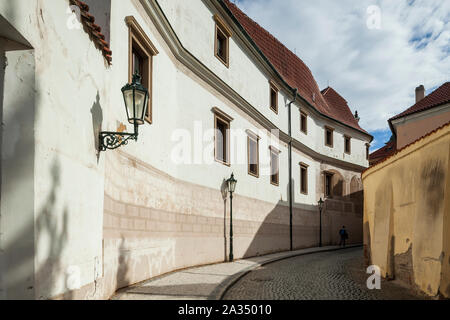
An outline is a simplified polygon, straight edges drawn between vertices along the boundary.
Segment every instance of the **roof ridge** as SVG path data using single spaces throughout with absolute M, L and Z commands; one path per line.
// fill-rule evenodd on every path
M 250 17 L 234 3 L 228 0 L 223 0 L 229 3 L 231 5 L 235 7 L 247 18 L 269 36 L 283 47 L 291 54 L 304 64 L 307 69 L 312 73 L 311 69 L 310 69 L 304 61 L 295 53 L 291 50 L 282 42 L 265 28 L 262 26 L 260 24 Z
M 395 116 L 389 119 L 389 121 L 395 120 L 412 114 L 420 112 L 425 111 L 434 107 L 450 102 L 450 81 L 447 81 L 437 88 L 431 93 L 402 112 Z M 441 94 L 445 95 L 440 100 L 437 96 Z M 448 94 L 446 91 L 442 91 L 448 86 Z M 432 102 L 437 97 L 438 101 Z M 449 95 L 445 98 L 446 93 Z
M 337 95 L 346 103 L 345 107 L 340 106 L 332 105 L 325 98 L 311 70 L 302 59 L 268 31 L 247 15 L 235 4 L 228 0 L 220 0 L 242 29 L 261 53 L 278 73 L 284 82 L 285 82 L 292 88 L 297 88 L 300 97 L 314 109 L 324 116 L 335 121 L 372 137 L 368 132 L 361 128 L 358 122 L 356 122 L 346 100 L 340 95 Z

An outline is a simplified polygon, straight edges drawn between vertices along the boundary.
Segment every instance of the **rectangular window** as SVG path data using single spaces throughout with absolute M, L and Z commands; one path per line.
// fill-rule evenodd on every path
M 350 155 L 351 153 L 351 137 L 346 136 L 344 137 L 345 153 L 346 153 Z
M 248 135 L 248 174 L 257 177 L 259 177 L 259 137 L 249 131 L 247 131 Z
M 368 144 L 366 144 L 366 160 L 369 160 L 370 156 L 370 145 Z
M 275 147 L 270 147 L 270 151 L 271 169 L 271 184 L 276 185 L 274 186 L 279 186 L 279 157 L 280 151 L 274 148 Z
M 307 134 L 307 117 L 308 117 L 306 113 L 302 112 L 301 113 L 300 130 L 305 134 Z
M 325 173 L 325 179 L 324 183 L 325 183 L 324 189 L 325 197 L 332 197 L 332 184 L 333 174 L 329 173 Z
M 215 33 L 215 55 L 228 69 L 229 65 L 229 39 L 232 35 L 231 31 L 224 21 L 217 15 L 215 15 L 214 18 L 216 22 Z
M 333 148 L 333 143 L 334 143 L 333 139 L 334 129 L 329 127 L 325 127 L 325 145 L 329 147 Z
M 305 163 L 300 163 L 300 181 L 301 193 L 307 195 L 308 193 L 308 165 L 304 164 Z
M 223 112 L 217 108 L 213 108 L 212 110 L 214 114 L 215 141 L 215 159 L 216 161 L 228 166 L 230 165 L 230 124 L 233 119 Z
M 138 72 L 141 77 L 141 84 L 149 90 L 149 100 L 146 112 L 145 120 L 151 124 L 153 120 L 153 111 L 152 100 L 153 95 L 152 86 L 152 77 L 153 57 L 157 55 L 158 51 L 133 16 L 128 16 L 126 19 L 126 23 L 129 29 L 129 59 L 128 78 L 128 82 L 131 83 L 134 74 Z
M 278 114 L 278 94 L 279 90 L 275 85 L 274 83 L 270 82 L 270 109 L 276 113 Z

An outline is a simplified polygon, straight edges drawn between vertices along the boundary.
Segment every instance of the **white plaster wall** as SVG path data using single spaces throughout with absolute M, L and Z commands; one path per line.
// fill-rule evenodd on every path
M 2 96 L 2 143 L 1 172 L 0 244 L 0 296 L 6 299 L 34 299 L 34 181 L 35 176 L 34 167 L 34 150 L 35 146 L 34 135 L 34 123 L 35 107 L 34 103 L 35 91 L 34 82 L 35 78 L 34 67 L 34 55 L 32 50 L 22 50 L 20 51 L 7 51 L 5 58 L 7 62 L 1 87 L 5 90 Z M 2 58 L 1 64 L 2 72 L 5 62 Z M 4 44 L 0 42 L 0 47 Z
M 80 275 L 80 286 L 91 284 L 102 274 L 102 240 L 105 161 L 114 161 L 113 152 L 96 154 L 97 135 L 100 123 L 103 130 L 114 131 L 126 120 L 120 88 L 128 81 L 128 29 L 124 20 L 126 16 L 133 15 L 160 52 L 153 60 L 153 124 L 141 126 L 139 140 L 120 149 L 141 161 L 178 179 L 200 185 L 219 189 L 223 181 L 234 171 L 239 182 L 237 191 L 240 195 L 277 204 L 280 200 L 287 201 L 288 171 L 288 150 L 285 144 L 274 145 L 280 150 L 280 186 L 271 186 L 269 176 L 262 173 L 259 180 L 247 174 L 247 163 L 233 163 L 231 168 L 215 162 L 210 165 L 178 165 L 170 160 L 172 149 L 178 144 L 170 138 L 177 129 L 188 129 L 192 138 L 196 121 L 205 129 L 213 128 L 214 117 L 211 108 L 216 106 L 234 118 L 230 128 L 244 130 L 249 129 L 261 135 L 260 155 L 261 169 L 269 165 L 268 133 L 260 133 L 261 126 L 200 80 L 176 60 L 137 0 L 113 0 L 111 10 L 111 48 L 113 52 L 113 66 L 107 66 L 103 57 L 84 30 L 67 29 L 67 1 L 53 0 L 30 2 L 26 0 L 0 1 L 0 13 L 35 47 L 35 110 L 34 200 L 33 205 L 36 230 L 34 267 L 37 275 L 35 294 L 37 298 L 50 298 L 69 291 L 67 285 L 74 271 Z M 231 68 L 226 70 L 213 54 L 214 24 L 211 11 L 205 7 L 202 1 L 165 1 L 160 3 L 175 5 L 179 36 L 185 45 L 185 36 L 200 27 L 201 39 L 209 39 L 205 45 L 197 37 L 191 50 L 206 64 L 273 122 L 285 129 L 287 125 L 286 102 L 288 98 L 280 97 L 279 116 L 269 110 L 269 78 L 241 52 L 233 38 L 231 45 Z M 294 151 L 293 159 L 294 191 L 296 203 L 316 204 L 316 171 L 320 169 L 320 163 Z M 299 161 L 309 163 L 309 196 L 299 195 Z M 237 152 L 247 154 L 246 140 Z M 313 131 L 312 136 L 323 142 L 323 137 Z M 125 185 L 117 189 L 132 193 Z M 113 197 L 120 200 L 120 191 Z M 248 77 L 242 77 L 241 69 Z M 293 124 L 297 121 L 293 112 Z
M 99 103 L 104 111 L 110 107 L 108 72 L 102 55 L 93 45 L 85 31 L 68 29 L 66 12 L 69 2 L 56 0 L 30 2 L 26 0 L 0 1 L 0 14 L 12 24 L 31 44 L 35 48 L 36 72 L 34 83 L 35 101 L 35 137 L 34 172 L 34 211 L 36 256 L 33 263 L 36 275 L 35 298 L 50 298 L 68 291 L 68 283 L 72 274 L 79 275 L 79 285 L 83 286 L 94 281 L 97 273 L 101 273 L 102 241 L 103 191 L 103 161 L 97 158 L 95 147 L 96 140 L 91 110 L 99 96 Z
M 177 0 L 159 0 L 158 2 L 163 9 L 184 47 L 258 110 L 262 114 L 284 132 L 288 130 L 288 120 L 287 103 L 292 100 L 292 93 L 282 90 L 279 94 L 279 111 L 276 115 L 269 107 L 269 80 L 273 80 L 265 69 L 255 63 L 255 58 L 249 54 L 241 40 L 234 34 L 230 41 L 230 65 L 227 69 L 214 55 L 215 22 L 213 18 L 215 12 L 206 6 L 209 1 L 195 0 L 191 1 Z M 300 132 L 300 111 L 299 106 L 292 106 L 293 135 L 296 139 L 311 148 L 333 158 L 342 160 L 368 167 L 365 144 L 369 142 L 369 138 L 356 131 L 311 113 L 308 122 L 308 135 L 306 136 Z M 324 135 L 323 130 L 324 124 L 336 128 L 335 145 L 334 149 L 324 148 Z M 339 137 L 345 134 L 352 136 L 352 152 L 350 156 L 344 154 L 343 143 Z M 301 105 L 301 108 L 310 108 Z

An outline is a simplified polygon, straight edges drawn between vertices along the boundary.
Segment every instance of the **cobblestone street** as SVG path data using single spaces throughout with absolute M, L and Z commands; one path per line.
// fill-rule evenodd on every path
M 393 282 L 382 281 L 381 290 L 369 290 L 366 286 L 368 275 L 364 273 L 362 248 L 351 248 L 342 251 L 326 252 L 300 256 L 266 265 L 251 272 L 238 281 L 234 286 L 229 289 L 224 298 L 226 300 L 331 300 L 413 300 L 422 298 L 414 295 L 407 289 Z

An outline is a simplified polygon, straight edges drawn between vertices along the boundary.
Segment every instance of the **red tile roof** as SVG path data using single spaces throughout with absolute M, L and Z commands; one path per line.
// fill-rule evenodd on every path
M 109 43 L 105 41 L 105 36 L 101 32 L 101 27 L 95 24 L 95 17 L 89 14 L 89 6 L 85 3 L 79 0 L 70 0 L 70 4 L 80 7 L 81 21 L 85 28 L 85 30 L 90 36 L 93 42 L 96 44 L 97 48 L 101 50 L 103 55 L 108 62 L 110 65 L 112 61 L 112 52 L 109 47 Z
M 377 161 L 374 162 L 370 167 L 363 171 L 363 174 L 367 171 L 371 169 L 372 166 L 378 165 L 385 162 L 392 157 L 396 155 L 406 149 L 422 140 L 427 138 L 444 129 L 445 128 L 450 126 L 450 122 L 448 122 L 423 136 L 419 138 L 413 142 L 405 146 L 399 150 L 396 150 L 395 144 L 394 147 L 394 152 L 392 153 L 389 152 L 386 156 Z M 372 154 L 371 156 L 380 151 L 379 155 L 381 155 L 383 151 L 380 149 Z M 396 143 L 394 139 L 392 143 Z M 387 145 L 386 146 L 382 149 L 386 149 Z
M 345 124 L 355 129 L 368 134 L 365 130 L 360 127 L 353 115 L 346 102 L 342 103 L 343 98 L 334 91 L 329 93 L 328 99 L 323 96 L 310 70 L 303 61 L 266 30 L 240 10 L 236 5 L 227 0 L 222 0 L 226 5 L 234 16 L 256 45 L 283 78 L 288 85 L 299 90 L 299 94 L 322 114 Z
M 371 166 L 374 165 L 395 154 L 397 150 L 396 149 L 396 141 L 397 140 L 393 139 L 392 140 L 388 142 L 385 146 L 374 152 L 369 156 L 369 161 Z
M 334 117 L 335 119 L 348 124 L 353 124 L 352 126 L 358 128 L 363 131 L 367 133 L 364 129 L 360 128 L 358 122 L 355 118 L 350 109 L 346 100 L 337 92 L 331 87 L 328 87 L 321 92 L 324 98 L 327 103 L 331 107 L 334 112 Z
M 402 113 L 390 119 L 389 121 L 395 120 L 409 115 L 427 110 L 450 102 L 450 82 L 446 82 L 432 93 Z

